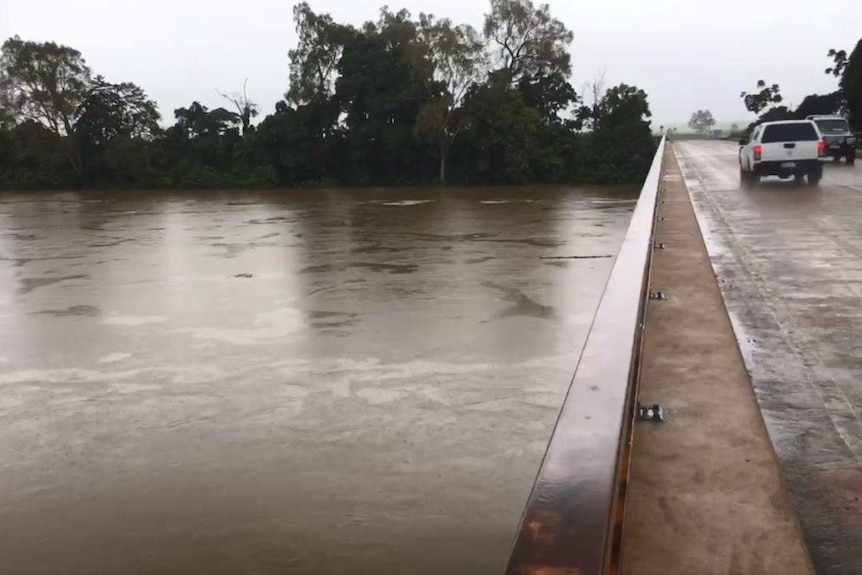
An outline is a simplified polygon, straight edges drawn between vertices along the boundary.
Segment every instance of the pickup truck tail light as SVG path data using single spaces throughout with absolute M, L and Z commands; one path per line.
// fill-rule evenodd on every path
M 821 142 L 818 142 L 818 157 L 821 158 L 825 157 L 825 144 L 823 141 L 819 141 Z
M 754 161 L 761 161 L 762 155 L 762 147 L 758 145 L 754 147 Z

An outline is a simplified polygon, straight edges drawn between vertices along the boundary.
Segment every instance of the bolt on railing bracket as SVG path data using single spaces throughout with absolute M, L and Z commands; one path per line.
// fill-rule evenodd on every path
M 662 291 L 649 291 L 649 300 L 665 301 L 669 299 L 666 293 Z
M 644 405 L 638 403 L 638 418 L 643 421 L 664 422 L 666 418 L 666 413 L 663 407 L 660 404 Z

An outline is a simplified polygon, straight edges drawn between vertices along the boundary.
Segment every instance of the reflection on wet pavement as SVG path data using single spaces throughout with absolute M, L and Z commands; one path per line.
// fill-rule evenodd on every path
M 168 194 L 9 194 L 0 199 L 0 425 L 0 573 L 452 573 L 501 573 L 517 524 L 613 259 L 589 256 L 616 254 L 629 220 L 634 190 L 536 187 L 456 190 L 327 190 L 300 192 Z

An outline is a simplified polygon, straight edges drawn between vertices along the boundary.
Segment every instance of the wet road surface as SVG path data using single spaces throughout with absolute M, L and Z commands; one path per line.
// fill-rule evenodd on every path
M 5 194 L 0 204 L 0 573 L 136 573 L 497 574 L 504 569 L 521 513 L 615 255 L 627 227 L 636 189 L 499 188 L 490 190 L 374 190 L 223 194 Z
M 799 514 L 814 564 L 820 575 L 858 575 L 862 569 L 862 334 L 862 166 L 828 165 L 820 189 L 768 178 L 751 191 L 740 190 L 736 144 L 721 142 L 682 142 L 674 144 L 712 259 L 775 450 Z

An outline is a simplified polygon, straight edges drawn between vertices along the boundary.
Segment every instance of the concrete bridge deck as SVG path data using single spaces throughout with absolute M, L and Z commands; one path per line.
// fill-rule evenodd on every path
M 862 573 L 862 390 L 862 166 L 829 165 L 819 189 L 768 178 L 751 191 L 740 190 L 737 162 L 737 146 L 732 142 L 680 142 L 674 146 L 744 359 L 785 480 L 798 513 L 812 559 L 818 574 L 840 575 Z
M 660 402 L 669 414 L 664 423 L 638 421 L 634 431 L 622 572 L 626 575 L 755 575 L 812 575 L 813 571 L 799 525 L 748 377 L 674 152 L 666 152 L 663 183 L 655 240 L 666 247 L 653 253 L 650 277 L 650 288 L 668 293 L 667 301 L 650 301 L 646 312 L 642 367 L 638 390 L 641 403 Z

